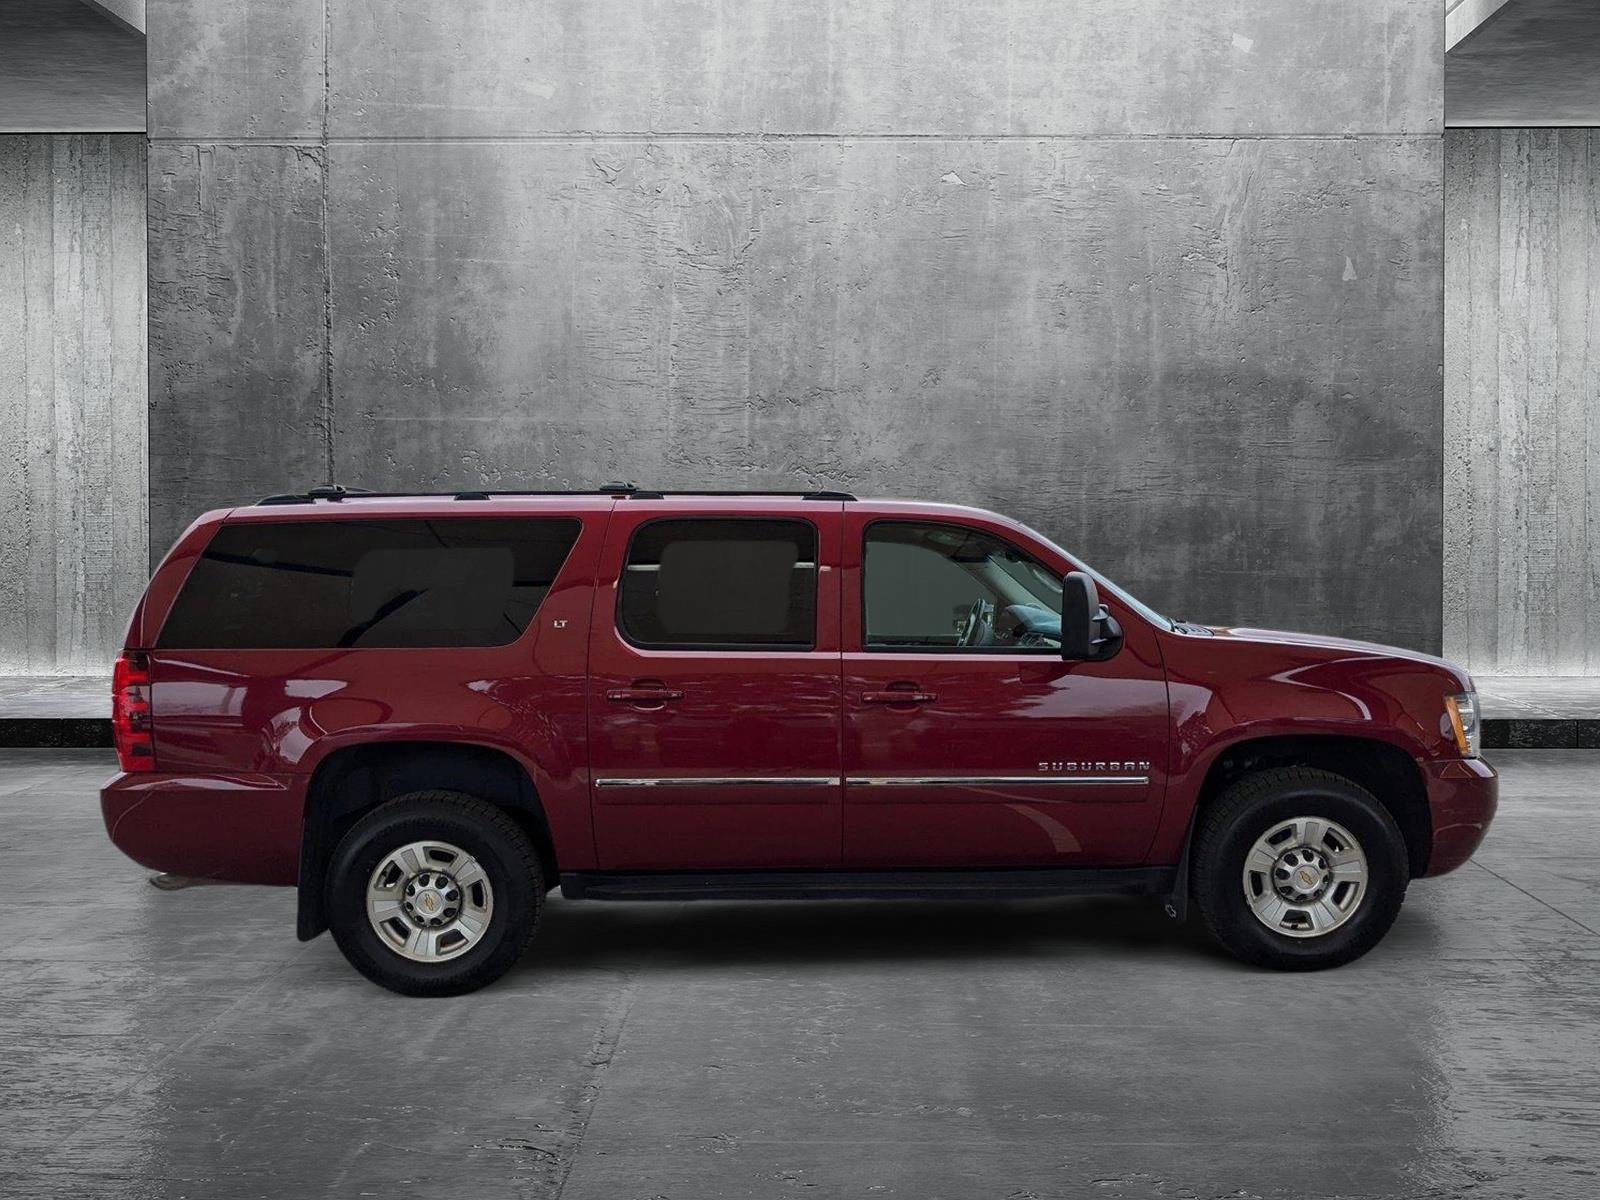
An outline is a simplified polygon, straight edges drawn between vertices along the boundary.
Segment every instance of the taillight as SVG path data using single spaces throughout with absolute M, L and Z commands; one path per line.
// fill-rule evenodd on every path
M 117 751 L 121 770 L 125 772 L 154 771 L 156 767 L 153 740 L 149 661 L 147 655 L 139 651 L 125 651 L 116 660 L 113 676 L 112 720 L 115 747 Z

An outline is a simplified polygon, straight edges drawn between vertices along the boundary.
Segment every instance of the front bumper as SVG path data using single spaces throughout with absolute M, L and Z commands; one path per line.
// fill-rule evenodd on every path
M 1498 800 L 1498 778 L 1494 768 L 1482 759 L 1453 759 L 1429 764 L 1427 771 L 1427 789 L 1432 822 L 1432 841 L 1426 876 L 1436 876 L 1452 871 L 1467 861 L 1480 845 L 1496 812 Z
M 101 790 L 102 814 L 110 840 L 129 857 L 148 869 L 192 877 L 247 883 L 290 885 L 296 884 L 303 815 L 304 779 L 254 774 L 187 775 L 158 772 L 118 773 Z

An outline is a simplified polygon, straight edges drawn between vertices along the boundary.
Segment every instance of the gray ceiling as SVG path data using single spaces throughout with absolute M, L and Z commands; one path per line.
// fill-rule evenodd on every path
M 1508 0 L 1446 54 L 1446 119 L 1450 126 L 1600 125 L 1600 0 Z
M 135 30 L 80 0 L 0 0 L 0 132 L 144 131 L 145 125 L 145 38 Z

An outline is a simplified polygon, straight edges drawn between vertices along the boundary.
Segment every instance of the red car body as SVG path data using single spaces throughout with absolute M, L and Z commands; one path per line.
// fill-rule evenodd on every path
M 1353 641 L 1247 629 L 1163 628 L 1114 591 L 1101 596 L 1126 641 L 1107 661 L 1068 661 L 1054 655 L 869 653 L 862 650 L 862 533 L 874 520 L 915 517 L 994 533 L 1062 574 L 1082 565 L 1026 527 L 984 511 L 934 504 L 789 497 L 639 495 L 348 498 L 335 502 L 213 511 L 196 520 L 161 563 L 129 625 L 126 650 L 148 670 L 146 730 L 152 761 L 110 779 L 101 798 L 111 840 L 144 867 L 189 876 L 292 886 L 314 872 L 318 782 L 343 753 L 389 744 L 478 748 L 520 768 L 537 800 L 559 878 L 598 872 L 862 871 L 1015 868 L 1174 868 L 1182 862 L 1194 815 L 1227 764 L 1282 746 L 1326 745 L 1390 774 L 1415 801 L 1401 818 L 1415 875 L 1437 875 L 1461 865 L 1479 844 L 1496 806 L 1495 771 L 1460 752 L 1443 699 L 1471 688 L 1464 671 L 1427 655 Z M 582 522 L 576 541 L 527 631 L 509 645 L 452 649 L 160 650 L 157 636 L 196 559 L 224 523 L 481 516 L 491 506 L 494 517 L 563 515 Z M 819 576 L 815 647 L 802 653 L 641 650 L 620 634 L 614 614 L 629 535 L 643 523 L 666 516 L 800 517 L 816 526 Z M 730 781 L 704 790 L 651 786 L 672 777 Z M 1103 782 L 1063 790 L 1050 781 L 1082 769 Z M 302 937 L 321 927 L 306 915 L 302 888 Z

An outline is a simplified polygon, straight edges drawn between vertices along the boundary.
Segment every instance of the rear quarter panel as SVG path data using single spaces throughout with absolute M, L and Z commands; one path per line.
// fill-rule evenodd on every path
M 204 872 L 228 878 L 267 874 L 278 877 L 256 881 L 293 883 L 310 777 L 328 756 L 348 747 L 397 742 L 442 742 L 484 746 L 504 752 L 523 766 L 533 780 L 564 868 L 582 869 L 593 865 L 594 845 L 588 802 L 585 702 L 586 647 L 595 563 L 604 532 L 609 502 L 599 501 L 582 510 L 503 512 L 494 515 L 578 515 L 579 535 L 533 621 L 517 641 L 498 647 L 265 650 L 154 650 L 150 652 L 156 754 L 161 773 L 189 792 L 209 781 L 210 813 L 197 808 L 184 844 L 210 836 L 223 870 Z M 218 522 L 182 538 L 154 581 L 129 633 L 150 646 L 189 569 Z M 255 871 L 239 860 L 239 842 L 247 831 L 254 862 L 276 866 Z M 243 510 L 244 519 L 285 519 L 302 515 L 270 510 Z M 320 505 L 308 519 L 335 519 L 353 514 Z M 265 789 L 240 790 L 226 782 L 239 777 L 269 784 Z M 260 805 L 247 819 L 227 811 L 230 804 Z

